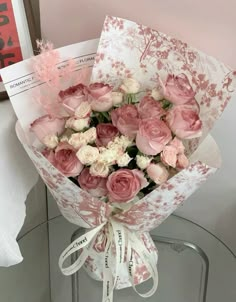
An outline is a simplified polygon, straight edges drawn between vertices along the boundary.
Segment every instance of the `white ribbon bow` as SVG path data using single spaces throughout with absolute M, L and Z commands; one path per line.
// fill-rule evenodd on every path
M 155 292 L 158 286 L 157 257 L 157 253 L 151 253 L 146 247 L 142 240 L 138 237 L 136 233 L 129 230 L 119 223 L 110 218 L 109 222 L 104 223 L 76 239 L 63 251 L 59 259 L 59 267 L 64 275 L 71 275 L 78 271 L 83 265 L 88 257 L 96 239 L 96 235 L 100 232 L 105 225 L 108 224 L 108 236 L 104 254 L 103 269 L 103 297 L 102 302 L 113 302 L 113 292 L 120 273 L 123 268 L 122 264 L 127 263 L 127 268 L 129 273 L 130 281 L 135 291 L 142 297 L 146 298 L 152 296 Z M 137 253 L 149 272 L 150 276 L 153 280 L 153 286 L 147 293 L 139 293 L 134 283 L 135 267 L 135 261 L 133 261 L 133 252 Z M 112 270 L 110 266 L 111 261 L 111 249 L 113 241 L 115 243 L 116 255 L 116 262 L 115 275 L 113 278 Z M 81 250 L 83 251 L 75 262 L 67 267 L 63 267 L 63 264 L 70 255 Z M 126 246 L 127 248 L 127 256 L 126 253 Z

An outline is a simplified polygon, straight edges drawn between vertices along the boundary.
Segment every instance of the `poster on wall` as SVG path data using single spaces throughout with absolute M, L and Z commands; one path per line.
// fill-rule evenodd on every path
M 8 66 L 28 58 L 33 55 L 33 51 L 30 33 L 29 27 L 27 17 L 29 12 L 26 12 L 26 9 L 29 9 L 28 0 L 0 0 L 0 75 L 1 73 L 1 69 Z M 0 100 L 4 100 L 8 98 L 3 84 L 0 76 Z

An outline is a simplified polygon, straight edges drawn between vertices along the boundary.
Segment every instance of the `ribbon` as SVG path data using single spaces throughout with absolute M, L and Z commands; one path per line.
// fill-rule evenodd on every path
M 145 298 L 152 296 L 155 292 L 158 286 L 157 257 L 157 253 L 152 253 L 148 250 L 143 242 L 137 235 L 137 233 L 131 231 L 123 226 L 122 224 L 118 223 L 112 219 L 104 223 L 76 239 L 63 251 L 59 259 L 59 266 L 63 274 L 68 276 L 73 274 L 79 270 L 82 267 L 93 248 L 97 235 L 107 223 L 108 231 L 107 240 L 104 253 L 103 270 L 103 295 L 102 302 L 113 302 L 113 292 L 122 269 L 124 268 L 124 264 L 126 263 L 129 274 L 130 281 L 136 293 Z M 135 268 L 134 253 L 137 253 L 148 271 L 153 281 L 153 287 L 145 293 L 140 293 L 136 288 L 134 280 L 135 274 Z M 62 267 L 67 258 L 72 254 L 81 251 L 81 252 L 78 258 L 74 263 L 67 267 Z M 111 261 L 112 257 L 112 248 L 113 242 L 115 245 L 116 255 L 115 272 L 114 277 L 112 271 L 112 265 Z

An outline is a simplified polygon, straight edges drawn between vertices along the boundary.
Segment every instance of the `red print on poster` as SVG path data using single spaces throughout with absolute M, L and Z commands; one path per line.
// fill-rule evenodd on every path
M 7 0 L 3 1 L 0 0 L 0 68 L 2 68 L 10 65 L 22 60 L 22 56 L 20 44 L 14 15 L 13 11 L 12 2 L 11 0 Z

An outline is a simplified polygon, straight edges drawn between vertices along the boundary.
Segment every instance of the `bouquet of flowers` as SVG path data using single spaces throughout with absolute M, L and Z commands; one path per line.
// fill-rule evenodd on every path
M 219 156 L 217 147 L 213 139 L 207 136 L 214 123 L 223 111 L 235 88 L 235 73 L 222 64 L 181 42 L 149 28 L 123 19 L 107 16 L 97 49 L 96 42 L 89 41 L 57 50 L 53 50 L 50 44 L 40 44 L 41 54 L 37 57 L 7 68 L 2 74 L 14 108 L 21 124 L 17 126 L 18 137 L 56 201 L 62 213 L 69 221 L 89 230 L 65 249 L 59 260 L 59 265 L 64 275 L 71 275 L 83 266 L 91 277 L 103 281 L 103 301 L 113 301 L 113 290 L 131 286 L 137 291 L 136 285 L 153 278 L 153 287 L 146 293 L 138 293 L 143 297 L 149 297 L 156 291 L 158 284 L 157 262 L 158 252 L 148 232 L 161 223 L 199 187 L 219 166 Z M 18 85 L 8 78 L 14 69 L 19 76 L 24 68 L 28 77 Z M 80 252 L 77 260 L 68 267 L 64 267 L 65 260 L 75 251 Z M 91 59 L 91 53 L 96 50 L 96 55 Z
M 110 85 L 103 83 L 91 83 L 88 87 L 80 83 L 59 92 L 59 102 L 57 106 L 61 106 L 62 117 L 57 117 L 47 114 L 35 120 L 31 125 L 31 129 L 39 140 L 45 147 L 42 152 L 51 164 L 81 188 L 95 197 L 99 197 L 113 207 L 114 214 L 119 209 L 126 210 L 179 171 L 188 167 L 189 163 L 182 140 L 191 139 L 202 136 L 202 123 L 199 116 L 199 106 L 194 98 L 195 94 L 186 76 L 182 74 L 177 76 L 168 75 L 166 83 L 159 89 L 155 87 L 150 91 L 140 91 L 141 84 L 133 78 L 124 79 L 118 90 L 114 91 Z

